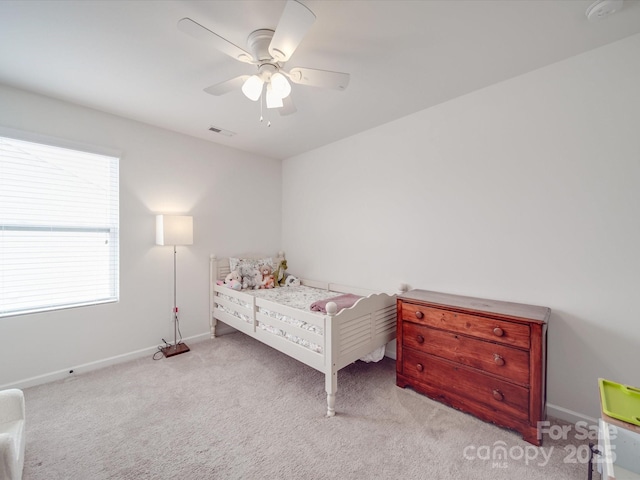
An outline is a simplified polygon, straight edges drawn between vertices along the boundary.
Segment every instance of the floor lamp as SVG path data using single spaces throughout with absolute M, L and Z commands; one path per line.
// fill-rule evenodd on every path
M 173 259 L 173 266 L 174 304 L 173 311 L 174 333 L 174 344 L 166 346 L 160 349 L 165 357 L 169 357 L 190 351 L 188 346 L 180 341 L 178 343 L 178 317 L 176 277 L 176 245 L 193 245 L 193 216 L 164 215 L 156 215 L 156 245 L 173 245 L 174 254 Z

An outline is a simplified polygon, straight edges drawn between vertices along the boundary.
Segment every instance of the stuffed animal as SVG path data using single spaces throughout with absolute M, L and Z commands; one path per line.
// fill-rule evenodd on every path
M 238 271 L 232 271 L 226 276 L 224 281 L 222 280 L 217 280 L 216 284 L 221 286 L 223 285 L 230 288 L 237 290 L 241 290 L 241 277 Z
M 292 275 L 288 275 L 286 278 L 285 282 L 285 286 L 290 287 L 296 286 L 300 286 L 302 284 L 301 283 L 300 279 Z
M 261 266 L 260 271 L 261 271 L 262 279 L 260 287 L 262 289 L 267 289 L 274 288 L 275 284 L 274 275 L 272 274 L 272 270 L 270 266 L 265 264 Z
M 241 276 L 238 270 L 232 270 L 225 278 L 224 284 L 229 284 L 233 282 L 231 281 L 241 282 Z
M 282 259 L 278 265 L 277 269 L 274 273 L 274 282 L 276 287 L 285 286 L 285 280 L 286 276 L 287 263 L 286 259 Z
M 259 289 L 261 285 L 262 281 L 262 273 L 258 268 L 247 266 L 241 271 L 242 277 L 242 289 Z
M 238 271 L 234 270 L 226 276 L 223 284 L 226 286 L 235 290 L 240 290 L 242 286 L 241 281 L 241 277 Z M 220 284 L 220 282 L 217 283 Z

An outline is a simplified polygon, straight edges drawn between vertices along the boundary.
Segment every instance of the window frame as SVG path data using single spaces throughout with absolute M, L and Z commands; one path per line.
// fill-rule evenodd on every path
M 106 283 L 110 290 L 108 297 L 79 301 L 67 301 L 63 303 L 19 309 L 3 311 L 4 306 L 0 306 L 0 319 L 43 312 L 50 312 L 81 307 L 120 302 L 120 183 L 120 162 L 122 158 L 122 152 L 114 149 L 18 130 L 0 126 L 0 137 L 21 141 L 29 142 L 46 146 L 65 149 L 107 157 L 112 157 L 115 161 L 115 174 L 117 195 L 116 199 L 117 205 L 115 212 L 117 216 L 115 223 L 102 226 L 75 226 L 71 225 L 63 226 L 37 225 L 13 225 L 0 219 L 0 231 L 49 231 L 55 233 L 99 233 L 107 234 L 109 239 L 109 262 L 115 262 L 115 267 L 109 267 L 109 282 Z

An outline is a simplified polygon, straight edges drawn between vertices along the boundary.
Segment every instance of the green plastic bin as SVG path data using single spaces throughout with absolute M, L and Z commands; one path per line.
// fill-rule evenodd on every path
M 601 378 L 599 380 L 599 386 L 601 398 L 602 412 L 613 418 L 629 423 L 640 426 L 640 389 L 635 387 L 625 385 Z

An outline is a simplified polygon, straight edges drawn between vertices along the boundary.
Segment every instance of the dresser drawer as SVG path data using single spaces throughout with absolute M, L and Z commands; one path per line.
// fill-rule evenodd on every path
M 407 348 L 404 352 L 402 367 L 403 374 L 414 379 L 419 382 L 443 391 L 450 391 L 458 396 L 468 398 L 475 402 L 504 413 L 512 417 L 523 420 L 528 420 L 529 393 L 528 389 L 513 384 L 430 355 Z
M 397 298 L 397 337 L 396 384 L 402 388 L 411 387 L 418 392 L 487 421 L 519 431 L 525 440 L 535 445 L 541 445 L 537 426 L 546 416 L 546 333 L 551 311 L 546 307 L 470 297 L 417 289 L 408 291 Z
M 413 322 L 432 327 L 468 335 L 491 341 L 519 347 L 526 349 L 530 348 L 530 331 L 528 325 L 450 311 L 410 303 L 402 302 L 402 320 Z
M 503 377 L 526 386 L 529 384 L 529 352 L 499 344 L 472 338 L 464 335 L 442 330 L 435 329 L 410 322 L 402 322 L 402 330 L 403 346 L 453 361 Z

